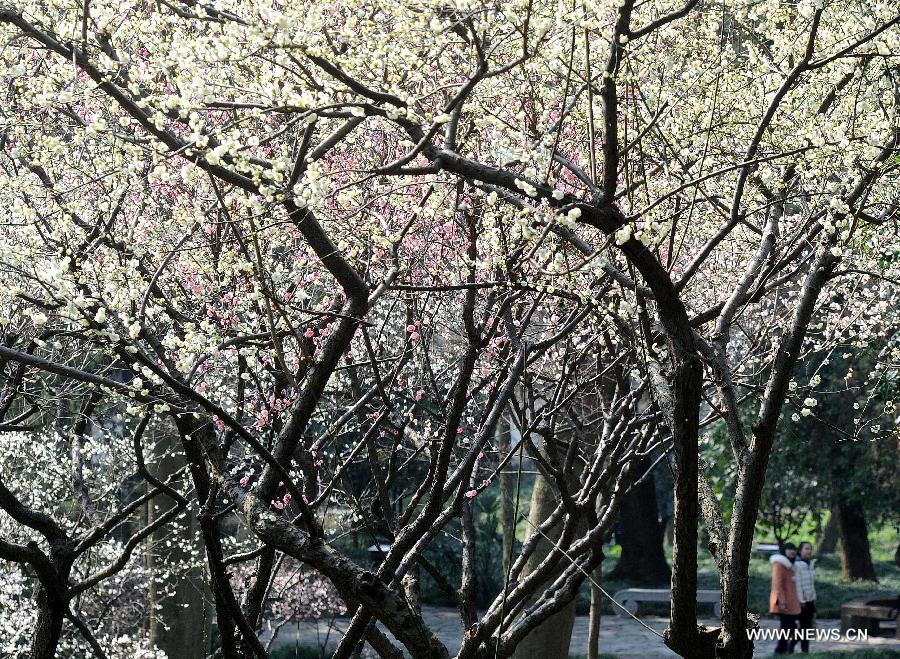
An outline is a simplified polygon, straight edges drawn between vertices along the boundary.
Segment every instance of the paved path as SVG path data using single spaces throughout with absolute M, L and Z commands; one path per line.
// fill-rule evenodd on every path
M 663 645 L 662 639 L 632 620 L 610 615 L 604 617 L 601 623 L 600 644 L 601 652 L 611 654 L 621 659 L 677 657 Z M 323 621 L 306 623 L 281 630 L 274 646 L 299 644 L 314 646 L 327 641 L 327 646 L 333 650 L 347 625 L 347 619 L 337 619 L 330 631 L 328 622 Z M 432 607 L 422 607 L 425 621 L 447 647 L 452 656 L 459 650 L 462 633 L 456 609 Z M 900 651 L 900 642 L 891 638 L 872 638 L 863 643 L 831 642 L 811 642 L 812 650 L 841 649 L 846 650 L 870 647 L 889 647 Z M 576 620 L 570 650 L 572 654 L 587 654 L 588 616 L 578 616 Z M 776 641 L 758 641 L 755 656 L 771 657 Z M 651 627 L 661 633 L 668 622 L 667 618 L 648 616 L 641 619 Z M 820 620 L 816 623 L 819 629 L 839 629 L 839 620 Z M 777 621 L 765 618 L 760 625 L 765 628 L 777 628 Z M 710 619 L 707 624 L 715 623 Z

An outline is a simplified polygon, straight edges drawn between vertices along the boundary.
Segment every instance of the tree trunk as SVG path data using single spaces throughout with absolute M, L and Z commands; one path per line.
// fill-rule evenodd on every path
M 725 554 L 720 565 L 722 585 L 722 628 L 716 650 L 718 656 L 749 658 L 753 656 L 753 644 L 747 636 L 748 619 L 747 614 L 749 564 L 754 534 L 768 463 L 774 443 L 779 419 L 787 396 L 790 377 L 796 365 L 817 300 L 837 261 L 832 252 L 824 247 L 818 251 L 814 262 L 804 280 L 799 303 L 794 313 L 790 331 L 779 342 L 773 366 L 757 416 L 752 425 L 753 441 L 746 443 L 742 437 L 736 452 L 738 459 L 738 476 Z
M 56 651 L 61 635 L 65 606 L 61 598 L 47 591 L 44 586 L 40 586 L 36 598 L 38 613 L 31 649 L 31 659 L 53 659 L 56 655 Z
M 510 560 L 514 550 L 515 540 L 515 529 L 516 525 L 514 517 L 515 476 L 511 470 L 512 460 L 501 472 L 500 477 L 501 529 L 502 540 L 503 574 L 507 574 L 510 564 Z M 505 454 L 511 447 L 511 427 L 505 415 L 498 426 L 499 443 L 501 454 Z
M 211 647 L 211 630 L 212 612 L 205 570 L 202 565 L 193 565 L 186 574 L 174 566 L 196 562 L 203 554 L 203 547 L 199 540 L 199 524 L 195 511 L 189 511 L 184 518 L 180 518 L 175 526 L 167 525 L 153 534 L 147 549 L 148 567 L 154 575 L 150 585 L 151 614 L 150 623 L 150 644 L 172 657 L 187 659 L 206 659 Z M 158 448 L 164 457 L 155 464 L 155 476 L 164 482 L 186 463 L 175 436 L 167 436 L 161 440 Z M 160 496 L 149 502 L 147 511 L 148 523 L 168 508 L 172 503 L 168 497 Z M 161 571 L 175 568 L 169 579 Z
M 592 572 L 593 582 L 591 585 L 591 596 L 589 622 L 588 651 L 588 659 L 599 659 L 599 636 L 601 620 L 601 609 L 603 594 L 599 587 L 602 577 L 602 564 Z
M 723 629 L 719 641 L 723 647 L 719 656 L 749 659 L 753 656 L 753 642 L 746 636 L 748 591 L 749 586 L 748 569 L 762 488 L 765 478 L 769 454 L 768 447 L 765 451 L 747 452 L 738 481 L 727 546 L 718 549 L 725 552 L 725 568 L 721 575 L 722 595 L 722 615 Z
M 863 510 L 858 506 L 841 501 L 837 505 L 837 525 L 840 538 L 840 554 L 842 570 L 842 578 L 850 580 L 858 580 L 877 581 L 871 555 L 870 546 L 867 533 L 867 523 Z
M 570 603 L 532 630 L 517 646 L 512 659 L 568 659 L 572 630 L 574 626 L 576 602 L 574 598 Z M 554 487 L 539 474 L 536 479 L 531 499 L 531 506 L 529 514 L 529 528 L 537 528 L 552 512 L 556 505 Z M 522 579 L 526 576 L 544 561 L 552 549 L 551 543 L 545 539 L 539 542 L 534 552 L 523 570 Z M 547 535 L 554 541 L 558 539 L 560 528 L 559 525 Z
M 816 550 L 818 554 L 832 554 L 836 551 L 838 539 L 837 516 L 836 510 L 832 510 L 827 521 L 820 538 L 817 543 Z
M 663 537 L 664 529 L 659 521 L 654 475 L 649 474 L 644 480 L 631 488 L 623 500 L 620 512 L 621 543 L 622 552 L 618 564 L 608 575 L 610 579 L 635 582 L 648 585 L 667 584 L 672 575 L 665 557 L 663 545 Z M 637 473 L 643 475 L 651 466 L 650 460 L 644 459 L 637 469 Z
M 674 407 L 671 424 L 676 469 L 674 488 L 675 502 L 670 611 L 670 623 L 664 634 L 666 646 L 684 656 L 706 657 L 711 655 L 712 646 L 708 644 L 702 647 L 697 622 L 697 551 L 699 516 L 698 485 L 699 453 L 698 444 L 702 367 L 695 355 L 687 352 L 683 346 L 676 351 L 674 374 Z

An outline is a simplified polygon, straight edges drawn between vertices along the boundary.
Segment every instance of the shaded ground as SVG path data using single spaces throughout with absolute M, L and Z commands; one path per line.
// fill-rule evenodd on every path
M 615 616 L 604 616 L 601 625 L 601 651 L 619 658 L 657 658 L 677 656 L 666 648 L 659 637 L 632 620 L 628 620 Z M 296 644 L 314 646 L 326 643 L 330 650 L 334 648 L 347 624 L 347 619 L 338 619 L 329 634 L 329 625 L 326 621 L 312 622 L 282 629 L 274 647 Z M 454 655 L 458 651 L 462 635 L 458 614 L 455 609 L 434 607 L 422 607 L 425 621 Z M 900 642 L 892 638 L 870 638 L 867 643 L 828 642 L 812 643 L 812 650 L 847 650 L 878 647 L 900 650 Z M 577 616 L 570 653 L 576 655 L 587 653 L 588 620 L 586 616 Z M 665 617 L 647 616 L 642 619 L 651 627 L 661 633 L 668 621 Z M 771 656 L 775 641 L 758 641 L 756 656 Z M 818 620 L 818 629 L 830 629 L 839 628 L 839 619 Z M 765 618 L 761 624 L 764 628 L 777 628 L 777 621 Z

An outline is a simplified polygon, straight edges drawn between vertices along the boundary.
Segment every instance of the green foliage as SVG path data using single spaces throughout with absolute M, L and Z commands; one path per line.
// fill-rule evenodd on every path
M 840 605 L 853 599 L 895 597 L 900 590 L 900 569 L 891 561 L 878 559 L 877 555 L 873 556 L 879 583 L 863 582 L 848 582 L 841 579 L 840 563 L 837 556 L 830 555 L 816 558 L 816 569 L 817 615 L 821 618 L 840 618 Z M 771 570 L 767 558 L 753 558 L 750 563 L 748 604 L 749 612 L 765 615 L 768 610 L 768 601 L 770 588 Z M 701 556 L 698 578 L 699 588 L 718 588 L 719 583 L 713 559 L 706 554 Z
M 871 534 L 873 560 L 879 581 L 876 585 L 869 582 L 849 582 L 842 580 L 839 558 L 835 555 L 816 557 L 816 584 L 818 617 L 823 618 L 840 618 L 840 605 L 854 599 L 895 597 L 900 591 L 900 568 L 893 561 L 893 554 L 899 540 L 894 529 L 886 528 L 880 532 Z M 749 595 L 748 600 L 750 612 L 765 615 L 768 609 L 771 569 L 766 558 L 755 557 L 751 560 L 749 574 Z M 720 588 L 720 584 L 713 558 L 701 548 L 698 564 L 698 587 L 706 589 Z M 646 602 L 641 605 L 642 615 L 669 615 L 669 605 L 665 602 Z M 590 602 L 589 585 L 585 584 L 578 595 L 577 610 L 579 615 L 588 614 Z M 636 586 L 628 582 L 603 579 L 601 585 L 611 595 L 622 589 Z M 607 550 L 608 558 L 604 561 L 603 570 L 608 574 L 615 566 L 617 557 Z M 615 611 L 608 599 L 604 598 L 601 610 L 603 615 L 615 615 Z M 700 617 L 711 617 L 712 605 L 701 604 L 699 610 Z M 804 531 L 809 531 L 809 521 Z
M 897 441 L 897 410 L 894 401 L 900 391 L 896 370 L 883 366 L 891 360 L 889 352 L 900 339 L 899 334 L 881 346 L 865 348 L 840 347 L 832 352 L 811 354 L 800 364 L 779 424 L 779 430 L 769 462 L 758 523 L 762 539 L 778 541 L 812 539 L 809 531 L 818 531 L 825 514 L 839 500 L 862 507 L 869 521 L 894 526 L 900 521 L 900 490 L 897 486 L 900 445 Z M 708 467 L 707 474 L 727 522 L 734 497 L 735 463 L 724 423 L 717 423 L 702 437 L 702 456 Z M 749 431 L 755 414 L 755 401 L 749 398 L 740 411 L 744 427 Z
M 717 422 L 705 433 L 700 437 L 700 449 L 701 457 L 707 467 L 705 474 L 715 495 L 719 501 L 724 520 L 726 524 L 730 522 L 730 515 L 735 494 L 735 485 L 737 477 L 737 464 L 734 458 L 727 432 L 724 422 Z M 750 404 L 745 404 L 740 411 L 741 417 L 744 427 L 749 427 L 752 420 L 752 412 Z
M 809 519 L 821 520 L 823 513 L 827 508 L 828 502 L 817 473 L 809 469 L 807 459 L 797 454 L 810 449 L 807 443 L 792 443 L 782 440 L 773 452 L 768 469 L 768 476 L 760 505 L 758 528 L 779 545 L 789 541 L 800 542 L 800 533 Z
M 481 493 L 476 500 L 475 530 L 477 546 L 480 550 L 476 552 L 476 605 L 485 607 L 503 589 L 502 522 L 500 515 L 500 503 L 499 488 L 490 488 Z
M 807 360 L 797 376 L 798 384 L 811 383 L 810 389 L 791 398 L 791 407 L 801 412 L 790 415 L 785 411 L 773 461 L 784 469 L 779 473 L 770 466 L 766 495 L 769 501 L 776 497 L 783 475 L 797 485 L 811 510 L 829 507 L 839 500 L 862 507 L 871 521 L 896 522 L 900 504 L 900 490 L 896 487 L 898 455 L 893 401 L 898 389 L 894 372 L 879 365 L 885 358 L 884 350 L 872 349 L 828 354 Z M 802 399 L 812 396 L 817 402 L 804 417 Z
M 476 583 L 476 606 L 483 607 L 490 603 L 502 588 L 503 578 L 502 544 L 500 516 L 499 488 L 490 488 L 481 492 L 475 500 L 474 520 L 476 540 L 476 563 L 475 567 Z M 448 526 L 448 532 L 442 535 L 429 545 L 424 554 L 427 559 L 440 570 L 442 576 L 455 588 L 459 587 L 461 576 L 460 558 L 462 550 L 460 525 L 456 522 Z M 424 569 L 421 574 L 421 596 L 423 603 L 445 607 L 453 603 L 430 575 Z

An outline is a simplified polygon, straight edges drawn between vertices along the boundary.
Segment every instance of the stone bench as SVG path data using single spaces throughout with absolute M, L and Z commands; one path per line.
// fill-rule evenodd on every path
M 753 554 L 759 557 L 767 558 L 774 554 L 779 553 L 779 545 L 775 543 L 758 543 L 753 550 Z
M 633 615 L 637 615 L 640 607 L 640 602 L 669 602 L 671 593 L 670 589 L 654 589 L 630 588 L 618 591 L 614 594 L 613 598 L 622 608 L 614 606 L 617 614 L 623 617 L 627 617 L 624 609 Z M 713 613 L 718 619 L 721 615 L 721 590 L 697 590 L 697 600 L 700 603 L 714 602 Z
M 879 622 L 884 621 L 898 621 L 898 612 L 900 612 L 900 598 L 892 600 L 857 600 L 841 604 L 841 631 L 844 635 L 849 629 L 860 630 L 865 630 L 872 636 L 877 636 L 879 632 Z M 895 630 L 895 638 L 900 639 L 900 621 Z

